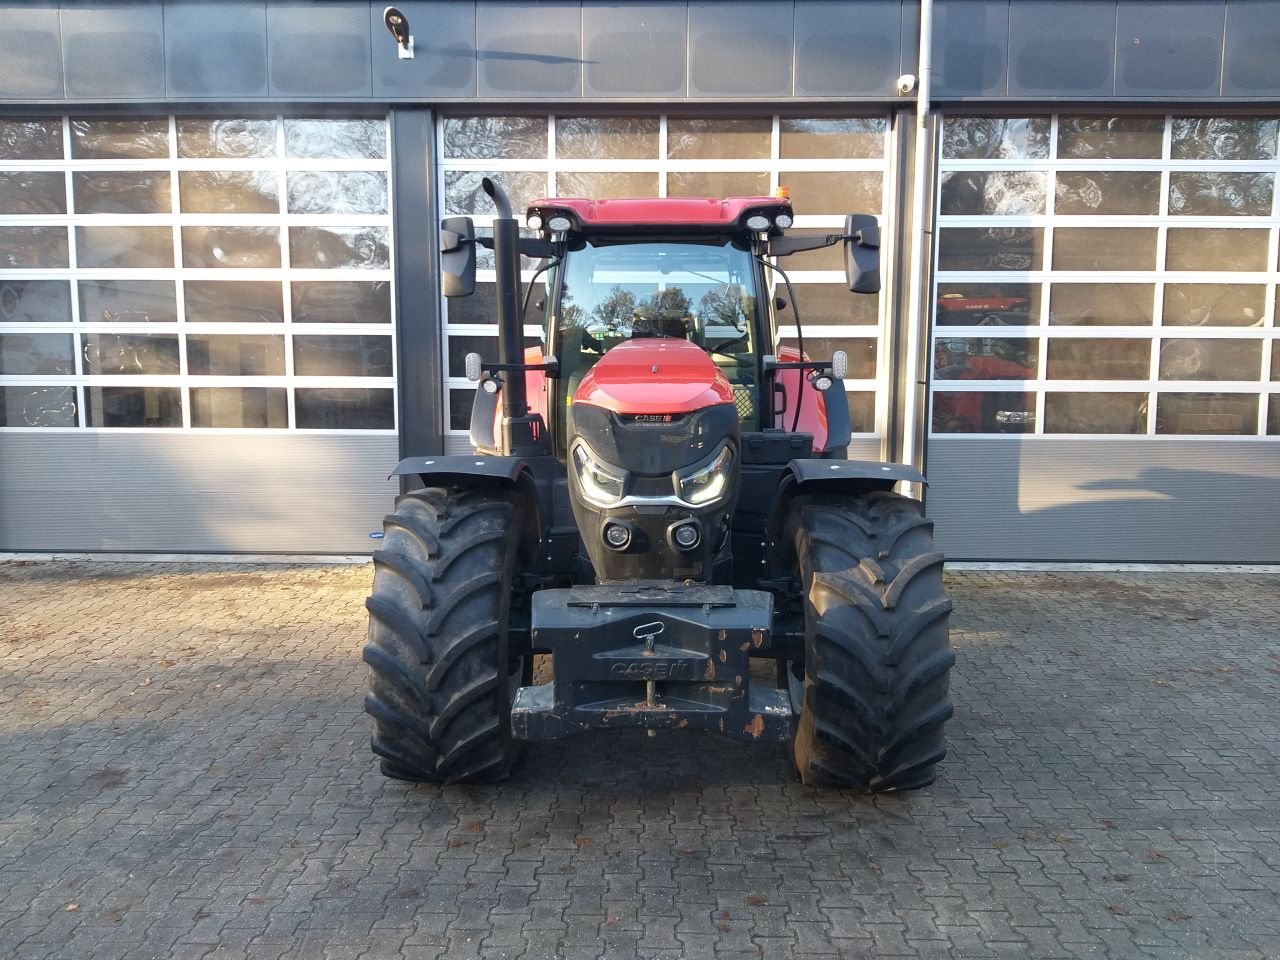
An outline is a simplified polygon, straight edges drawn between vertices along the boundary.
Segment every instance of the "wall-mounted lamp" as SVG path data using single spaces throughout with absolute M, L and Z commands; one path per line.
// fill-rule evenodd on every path
M 398 45 L 398 55 L 400 59 L 414 59 L 414 39 L 411 34 L 407 17 L 397 8 L 393 6 L 389 6 L 384 9 L 383 19 L 385 25 Z

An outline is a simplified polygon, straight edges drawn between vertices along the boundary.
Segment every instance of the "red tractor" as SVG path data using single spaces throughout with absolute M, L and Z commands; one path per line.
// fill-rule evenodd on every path
M 411 457 L 394 472 L 417 481 L 386 518 L 382 548 L 377 551 L 365 661 L 371 669 L 366 709 L 375 721 L 372 748 L 388 777 L 413 781 L 480 782 L 507 777 L 522 740 L 543 740 L 603 729 L 696 730 L 787 744 L 804 783 L 878 791 L 915 789 L 931 783 L 944 750 L 951 652 L 942 568 L 921 503 L 892 492 L 898 481 L 924 482 L 911 466 L 846 460 L 850 423 L 843 381 L 847 357 L 812 360 L 799 350 L 773 350 L 781 310 L 800 328 L 790 283 L 774 259 L 842 243 L 851 291 L 872 294 L 879 289 L 877 220 L 851 214 L 842 234 L 789 237 L 791 204 L 777 198 L 538 200 L 528 209 L 525 238 L 500 186 L 484 181 L 499 211 L 492 238 L 476 237 L 469 218 L 447 218 L 441 228 L 444 294 L 465 297 L 475 286 L 476 247 L 492 248 L 497 276 L 498 357 L 467 356 L 467 375 L 478 383 L 470 433 L 475 454 Z M 522 347 L 530 300 L 546 322 L 543 348 Z M 520 308 L 520 257 L 541 261 Z M 553 680 L 534 685 L 532 664 L 537 654 L 550 654 Z M 751 676 L 752 661 L 776 667 L 776 682 Z M 789 295 L 774 297 L 775 276 Z

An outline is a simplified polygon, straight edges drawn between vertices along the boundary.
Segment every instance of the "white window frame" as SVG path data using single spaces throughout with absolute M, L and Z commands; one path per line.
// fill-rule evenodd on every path
M 312 119 L 305 110 L 252 117 L 276 122 L 276 154 L 265 158 L 180 158 L 176 144 L 178 115 L 168 114 L 168 154 L 167 158 L 99 160 L 72 157 L 71 116 L 62 116 L 63 158 L 39 160 L 0 160 L 0 172 L 50 170 L 64 173 L 67 214 L 0 215 L 0 226 L 55 226 L 67 230 L 69 267 L 52 269 L 0 268 L 0 280 L 69 280 L 72 322 L 0 322 L 0 333 L 68 333 L 73 335 L 75 374 L 51 376 L 0 375 L 0 386 L 75 386 L 79 425 L 72 427 L 34 427 L 0 426 L 0 433 L 103 433 L 260 435 L 282 433 L 366 436 L 397 436 L 399 427 L 397 306 L 394 288 L 395 234 L 393 225 L 394 191 L 389 115 L 378 115 L 385 125 L 384 159 L 316 159 L 286 157 L 286 119 Z M 298 214 L 288 213 L 288 174 L 308 171 L 385 173 L 387 182 L 387 213 L 365 215 Z M 76 262 L 76 226 L 162 226 L 172 230 L 175 263 L 173 268 L 119 269 L 80 269 Z M 391 286 L 391 312 L 388 324 L 348 323 L 294 323 L 292 312 L 292 282 L 316 281 L 384 281 Z M 386 230 L 389 266 L 385 269 L 291 269 L 288 227 L 379 227 Z M 74 172 L 161 171 L 170 175 L 171 212 L 155 214 L 73 214 Z M 179 174 L 192 171 L 262 171 L 276 174 L 280 208 L 274 213 L 180 213 Z M 188 322 L 185 315 L 184 283 L 203 280 L 240 281 L 267 280 L 282 285 L 282 323 Z M 281 264 L 280 268 L 190 268 L 183 266 L 181 228 L 185 226 L 269 227 L 278 229 Z M 294 374 L 293 339 L 307 334 L 389 337 L 392 371 L 389 377 L 299 377 Z M 194 376 L 187 373 L 186 334 L 262 335 L 284 338 L 285 373 L 277 376 Z M 162 280 L 175 284 L 177 319 L 172 322 L 110 322 L 81 320 L 78 280 Z M 179 338 L 180 373 L 175 375 L 86 375 L 83 368 L 84 335 L 93 334 L 173 334 Z M 288 427 L 192 427 L 190 388 L 225 387 L 281 387 L 287 390 Z M 182 427 L 95 427 L 86 425 L 85 387 L 180 387 Z M 296 428 L 295 394 L 298 389 L 391 389 L 393 426 L 382 429 Z M 124 120 L 161 119 L 157 114 L 112 118 Z
M 863 115 L 859 118 L 883 120 L 885 126 L 880 157 L 851 159 L 786 159 L 781 157 L 781 116 L 771 114 L 770 156 L 756 159 L 672 159 L 667 156 L 669 114 L 659 114 L 657 156 L 637 159 L 558 159 L 555 151 L 557 114 L 547 115 L 547 154 L 545 158 L 505 159 L 453 159 L 445 154 L 444 125 L 449 119 L 474 113 L 443 114 L 437 123 L 437 154 L 440 158 L 436 187 L 443 204 L 446 171 L 481 171 L 540 172 L 546 175 L 545 196 L 555 196 L 556 175 L 561 172 L 630 172 L 658 174 L 658 197 L 667 196 L 667 174 L 687 172 L 757 172 L 769 174 L 769 193 L 776 191 L 788 172 L 875 172 L 881 176 L 881 209 L 877 211 L 846 211 L 821 215 L 796 215 L 794 228 L 843 231 L 845 213 L 874 212 L 881 218 L 883 232 L 890 236 L 893 207 L 889 193 L 893 120 L 890 114 Z M 803 328 L 806 338 L 872 339 L 876 344 L 876 377 L 844 381 L 848 393 L 873 393 L 875 398 L 875 430 L 852 434 L 855 441 L 883 437 L 888 419 L 890 363 L 885 354 L 888 295 L 880 294 L 876 325 L 821 324 L 806 319 Z M 446 437 L 467 437 L 467 430 L 449 428 L 451 389 L 475 390 L 475 385 L 464 378 L 449 375 L 447 339 L 451 334 L 497 338 L 496 324 L 465 324 L 449 322 L 447 302 L 442 296 L 444 358 L 443 405 Z M 786 270 L 793 284 L 846 284 L 843 271 Z M 497 274 L 491 269 L 477 270 L 477 283 L 495 283 Z M 892 250 L 882 248 L 882 271 L 892 276 Z M 491 229 L 494 216 L 476 215 L 472 217 L 478 229 Z M 795 324 L 779 326 L 778 338 L 796 338 Z M 818 118 L 836 117 L 836 112 L 814 109 L 804 116 Z M 545 333 L 540 326 L 526 325 L 525 336 L 540 337 Z M 522 282 L 528 284 L 535 270 L 522 270 Z M 580 117 L 589 114 L 577 111 L 560 116 Z M 607 119 L 618 115 L 596 112 Z
M 948 227 L 1035 227 L 1045 229 L 1039 268 L 1025 271 L 939 271 L 937 243 L 933 263 L 933 349 L 939 340 L 970 338 L 1028 338 L 1038 340 L 1037 377 L 1023 380 L 930 380 L 930 436 L 947 439 L 1051 437 L 1065 439 L 1147 439 L 1277 441 L 1280 437 L 1267 435 L 1268 404 L 1280 402 L 1280 382 L 1271 381 L 1272 346 L 1280 337 L 1276 319 L 1277 288 L 1280 283 L 1280 134 L 1272 160 L 1185 160 L 1172 158 L 1172 124 L 1188 114 L 1165 111 L 1161 157 L 1146 159 L 1057 159 L 1059 113 L 1051 114 L 1048 159 L 940 159 L 935 197 L 938 237 Z M 1057 171 L 1143 171 L 1160 173 L 1159 211 L 1155 215 L 1098 216 L 1058 214 L 1054 211 Z M 1140 227 L 1156 230 L 1155 269 L 1142 271 L 1056 271 L 1052 270 L 1053 230 L 1059 227 Z M 1271 173 L 1273 179 L 1271 212 L 1262 216 L 1182 216 L 1168 213 L 1170 173 L 1185 172 Z M 964 172 L 1044 172 L 1046 176 L 1046 211 L 1035 215 L 945 215 L 941 213 L 942 180 L 945 173 Z M 1266 269 L 1258 272 L 1164 271 L 1168 230 L 1183 227 L 1223 227 L 1268 230 Z M 1116 326 L 1050 325 L 1051 284 L 1143 283 L 1153 285 L 1153 324 Z M 1062 380 L 1045 378 L 1048 341 L 1060 338 L 1143 338 L 1151 343 L 1149 377 L 1139 380 Z M 1164 288 L 1167 283 L 1246 284 L 1264 287 L 1264 313 L 1259 324 L 1248 327 L 1164 326 L 1162 317 Z M 1039 287 L 1039 313 L 1034 322 L 1019 326 L 937 325 L 937 285 L 958 283 L 1029 284 Z M 1045 393 L 1147 393 L 1147 422 L 1144 434 L 1044 433 Z M 937 392 L 998 392 L 1035 394 L 1035 430 L 1010 434 L 942 432 L 932 430 L 932 397 Z M 1162 342 L 1180 339 L 1239 339 L 1259 342 L 1262 355 L 1259 380 L 1161 380 L 1158 374 Z M 1259 397 L 1255 434 L 1187 434 L 1155 432 L 1158 396 L 1169 393 L 1235 393 Z M 1272 113 L 1255 119 L 1275 119 Z M 960 110 L 955 118 L 971 116 Z

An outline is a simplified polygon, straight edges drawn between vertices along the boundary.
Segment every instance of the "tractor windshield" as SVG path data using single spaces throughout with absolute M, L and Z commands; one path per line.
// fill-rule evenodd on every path
M 731 382 L 741 379 L 732 368 L 743 366 L 755 369 L 756 269 L 750 252 L 721 237 L 706 240 L 654 241 L 597 237 L 566 255 L 556 320 L 562 374 L 573 385 L 610 348 L 623 340 L 644 337 L 672 337 L 686 339 L 705 349 Z

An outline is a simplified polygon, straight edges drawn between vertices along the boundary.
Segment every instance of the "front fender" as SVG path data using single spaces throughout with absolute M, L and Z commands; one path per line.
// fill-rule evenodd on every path
M 474 484 L 478 481 L 492 485 L 514 488 L 528 467 L 525 458 L 496 456 L 481 454 L 441 455 L 406 458 L 400 462 L 390 476 L 419 476 L 424 486 L 438 485 L 442 486 Z
M 889 490 L 900 481 L 927 484 L 925 477 L 917 468 L 907 465 L 875 461 L 812 459 L 794 459 L 789 462 L 787 469 L 793 492 L 855 492 L 881 490 Z M 784 474 L 784 487 L 789 479 Z

